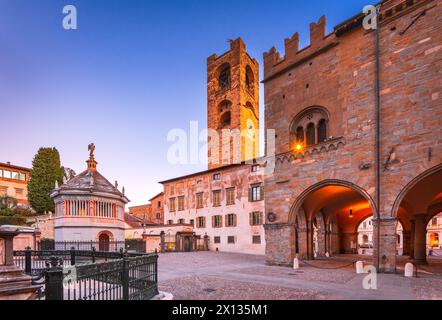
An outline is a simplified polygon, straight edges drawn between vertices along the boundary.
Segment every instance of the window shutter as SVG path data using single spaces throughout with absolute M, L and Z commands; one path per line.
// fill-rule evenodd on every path
M 250 203 L 252 200 L 252 188 L 249 188 L 248 191 L 248 199 Z
M 264 186 L 261 186 L 260 189 L 260 200 L 263 200 L 264 198 Z
M 263 214 L 264 213 L 260 212 L 259 217 L 259 224 L 263 224 Z
M 229 226 L 228 221 L 228 215 L 225 215 L 225 226 Z
M 249 224 L 252 225 L 253 225 L 253 212 L 249 213 Z
M 237 225 L 237 216 L 235 213 L 233 216 L 233 223 L 236 228 Z
M 215 227 L 215 216 L 213 216 L 211 217 L 212 221 L 212 227 Z
M 206 219 L 207 218 L 203 217 L 203 228 L 207 227 L 206 226 Z

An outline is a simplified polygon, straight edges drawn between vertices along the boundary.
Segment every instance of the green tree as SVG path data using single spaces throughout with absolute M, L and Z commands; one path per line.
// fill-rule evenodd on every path
M 30 174 L 30 179 L 28 187 L 28 198 L 32 207 L 39 215 L 50 211 L 54 212 L 54 204 L 50 196 L 50 194 L 54 188 L 56 179 L 60 185 L 63 181 L 64 169 L 61 167 L 59 151 L 55 148 L 40 148 L 34 158 L 32 164 L 32 168 Z

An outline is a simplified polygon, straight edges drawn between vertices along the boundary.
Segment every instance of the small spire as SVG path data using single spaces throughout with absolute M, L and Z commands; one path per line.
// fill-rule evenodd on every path
M 118 181 L 115 181 L 115 188 L 118 188 Z
M 123 186 L 122 190 L 122 194 L 125 195 L 125 187 Z
M 86 161 L 88 165 L 88 171 L 96 171 L 97 162 L 95 160 L 94 155 L 95 147 L 94 143 L 90 143 L 88 146 L 88 150 L 90 154 L 89 159 Z
M 55 188 L 53 189 L 58 190 L 59 188 L 58 180 L 55 180 Z

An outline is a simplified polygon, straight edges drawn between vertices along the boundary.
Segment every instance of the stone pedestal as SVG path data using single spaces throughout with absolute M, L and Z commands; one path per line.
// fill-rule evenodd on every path
M 0 227 L 0 238 L 4 241 L 1 241 L 2 249 L 1 247 L 0 251 L 4 257 L 0 260 L 4 262 L 0 266 L 0 300 L 35 300 L 37 292 L 37 290 L 41 287 L 32 285 L 32 281 L 30 276 L 24 274 L 22 270 L 16 267 L 13 260 L 13 239 L 19 232 L 19 227 L 15 228 L 9 227 Z

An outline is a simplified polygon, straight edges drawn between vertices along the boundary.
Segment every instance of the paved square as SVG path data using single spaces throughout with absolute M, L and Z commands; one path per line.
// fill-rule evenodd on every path
M 296 271 L 287 267 L 269 266 L 265 264 L 265 256 L 212 252 L 193 252 L 191 253 L 173 253 L 161 254 L 159 258 L 159 287 L 161 291 L 171 292 L 176 300 L 236 300 L 270 299 L 268 300 L 346 299 L 442 299 L 442 276 L 440 272 L 440 265 L 430 265 L 420 272 L 418 278 L 404 278 L 398 267 L 398 274 L 377 274 L 377 280 L 378 290 L 363 290 L 362 285 L 363 278 L 367 275 L 356 275 L 351 262 L 361 257 L 349 255 L 305 262 L 301 262 L 301 268 Z

